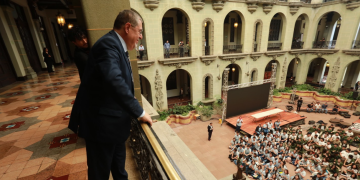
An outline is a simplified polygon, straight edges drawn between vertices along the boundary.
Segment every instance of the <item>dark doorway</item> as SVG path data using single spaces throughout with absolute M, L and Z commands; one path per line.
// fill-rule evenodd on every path
M 10 84 L 16 81 L 16 75 L 14 70 L 9 56 L 2 38 L 0 40 L 0 88 Z
M 13 7 L 13 15 L 22 41 L 30 64 L 33 69 L 35 72 L 39 72 L 42 70 L 40 62 L 35 46 L 25 15 L 24 11 L 22 7 L 14 3 L 11 3 L 11 7 Z

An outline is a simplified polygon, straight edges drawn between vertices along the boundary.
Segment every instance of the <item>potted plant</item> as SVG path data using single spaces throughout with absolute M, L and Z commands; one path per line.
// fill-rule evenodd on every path
M 199 105 L 199 113 L 201 117 L 201 118 L 202 121 L 206 121 L 210 120 L 211 117 L 213 113 L 212 107 L 210 106 L 202 106 L 200 107 Z
M 222 99 L 218 99 L 213 103 L 214 115 L 215 113 L 221 115 L 222 113 L 222 108 L 223 100 Z

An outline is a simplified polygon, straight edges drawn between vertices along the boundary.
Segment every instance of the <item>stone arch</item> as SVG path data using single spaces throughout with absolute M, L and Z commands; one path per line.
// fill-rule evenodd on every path
M 316 14 L 314 19 L 316 19 L 317 20 L 312 22 L 316 23 L 315 29 L 311 29 L 314 33 L 312 38 L 313 44 L 312 43 L 313 48 L 330 49 L 331 49 L 335 48 L 336 44 L 337 36 L 338 38 L 341 34 L 340 32 L 341 28 L 341 24 L 339 27 L 334 26 L 336 25 L 338 21 L 336 18 L 338 16 L 340 20 L 342 16 L 338 11 L 328 11 L 320 14 Z M 327 21 L 322 21 L 322 19 L 330 14 L 331 13 L 333 13 L 331 21 L 325 20 Z M 324 39 L 325 43 L 320 40 Z M 328 26 L 328 28 L 325 27 Z M 330 41 L 335 41 L 333 42 Z
M 287 20 L 285 15 L 281 12 L 275 12 L 270 21 L 268 29 L 269 29 L 268 38 L 267 47 L 267 51 L 272 50 L 282 50 L 284 47 L 283 42 L 284 44 L 285 38 L 285 37 L 287 26 Z M 280 32 L 279 39 L 278 40 L 274 40 L 270 41 L 269 39 L 270 37 L 270 33 L 271 23 L 275 17 L 275 16 L 279 15 L 281 19 Z M 281 44 L 279 49 L 277 49 L 279 45 L 278 43 L 282 43 Z
M 204 75 L 203 78 L 202 85 L 203 83 L 202 90 L 202 100 L 205 100 L 205 96 L 206 98 L 205 93 L 206 93 L 205 91 L 206 89 L 205 84 L 206 84 L 205 82 L 207 77 L 209 77 L 208 84 L 208 93 L 209 93 L 208 97 L 209 99 L 213 99 L 213 78 L 212 74 L 208 73 Z
M 257 81 L 258 77 L 258 72 L 257 68 L 254 68 L 250 71 L 249 82 Z
M 141 93 L 150 104 L 154 104 L 153 103 L 152 97 L 151 84 L 148 78 L 145 76 L 141 74 L 139 74 L 139 78 L 140 88 Z
M 171 8 L 164 9 L 161 13 L 160 27 L 162 27 L 162 20 L 165 16 L 167 12 L 173 10 L 177 10 L 181 12 L 184 16 L 187 21 L 187 25 L 188 24 L 186 28 L 186 32 L 188 33 L 188 37 L 186 36 L 183 40 L 186 45 L 187 41 L 189 42 L 189 46 L 192 47 L 193 47 L 193 45 L 191 39 L 192 39 L 191 28 L 192 25 L 190 17 L 188 11 L 187 13 L 184 9 L 177 7 L 169 7 Z M 190 48 L 189 52 L 192 56 L 192 48 Z M 163 40 L 163 30 L 161 30 L 162 36 L 161 36 Z M 162 47 L 163 53 L 165 56 L 165 51 Z M 173 43 L 176 45 L 177 43 L 178 42 Z
M 201 43 L 205 38 L 205 23 L 210 22 L 209 31 L 209 38 L 208 43 L 209 41 L 210 50 L 209 55 L 213 55 L 214 49 L 214 23 L 212 19 L 211 18 L 208 18 L 204 19 L 204 20 L 202 24 L 202 39 Z M 202 43 L 202 55 L 204 56 L 205 54 L 205 47 Z
M 261 19 L 257 19 L 254 24 L 254 31 L 255 29 L 253 36 L 253 43 L 252 47 L 253 52 L 259 52 L 260 50 L 261 45 L 262 33 L 263 23 Z M 258 30 L 257 28 L 257 24 L 259 23 Z M 255 31 L 257 32 L 255 35 Z M 255 41 L 256 38 L 256 43 Z
M 223 36 L 224 34 L 223 41 L 223 46 L 232 45 L 236 45 L 241 47 L 236 47 L 237 50 L 242 52 L 244 50 L 242 50 L 245 43 L 244 41 L 245 33 L 245 29 L 246 20 L 243 13 L 240 11 L 236 9 L 232 9 L 227 12 L 227 13 L 223 14 L 226 16 L 222 18 L 224 19 L 223 23 L 223 27 L 225 31 L 225 21 L 230 14 L 233 13 L 237 14 L 240 17 L 241 23 L 236 29 L 241 28 L 240 33 L 240 42 L 236 42 L 236 39 L 239 39 L 237 38 L 233 41 L 235 42 L 231 42 L 224 36 L 228 33 L 224 31 L 223 32 Z M 230 25 L 230 21 L 229 19 L 229 23 Z M 228 31 L 230 31 L 229 29 Z M 223 51 L 224 53 L 224 50 Z
M 305 28 L 303 32 L 304 32 L 303 35 L 304 33 L 302 41 L 304 42 L 306 40 L 309 33 L 310 22 L 308 14 L 304 13 L 303 13 L 299 15 L 294 22 L 293 26 L 292 30 L 293 28 L 293 38 L 295 38 L 294 35 L 295 32 L 295 28 L 297 20 L 297 18 L 298 20 L 301 16 L 302 20 L 305 20 Z

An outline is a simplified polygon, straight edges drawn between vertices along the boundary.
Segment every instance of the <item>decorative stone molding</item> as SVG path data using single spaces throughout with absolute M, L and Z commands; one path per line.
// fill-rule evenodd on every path
M 289 6 L 290 14 L 292 14 L 292 15 L 296 14 L 300 7 L 298 6 Z
M 341 51 L 347 55 L 356 56 L 358 56 L 360 60 L 360 50 L 343 50 Z
M 250 56 L 253 60 L 254 61 L 255 61 L 260 57 L 262 57 L 260 56 L 264 53 L 260 52 L 258 53 L 251 53 Z
M 221 11 L 223 9 L 225 2 L 226 1 L 222 1 L 216 0 L 218 1 L 214 1 L 212 5 L 214 10 L 217 12 Z
M 340 68 L 340 57 L 338 57 L 337 61 L 335 63 L 332 67 L 331 71 L 332 73 L 331 72 L 331 77 L 329 78 L 328 79 L 326 83 L 327 87 L 327 88 L 331 88 L 335 87 L 336 82 Z
M 209 77 L 208 88 L 209 93 L 208 96 L 209 99 L 213 99 L 213 78 L 212 74 L 208 73 L 204 75 L 202 82 L 202 99 L 204 102 L 205 98 L 205 92 L 206 94 L 205 89 L 206 89 L 205 84 L 206 77 Z
M 151 10 L 151 11 L 155 9 L 159 6 L 159 0 L 144 0 L 144 2 L 143 2 L 145 7 Z
M 208 66 L 209 65 L 214 61 L 215 61 L 215 60 L 217 56 L 200 56 L 200 60 Z
M 198 12 L 204 8 L 205 4 L 205 2 L 201 2 L 201 0 L 196 0 L 198 1 L 194 2 L 191 3 L 193 8 L 194 9 Z
M 155 91 L 156 89 L 155 95 L 156 99 L 156 103 L 158 110 L 161 110 L 163 106 L 164 101 L 163 100 L 162 85 L 161 76 L 159 74 L 158 70 L 156 70 L 155 81 Z
M 360 6 L 360 2 L 353 2 L 346 5 L 347 10 L 348 9 L 352 11 Z
M 256 3 L 247 3 L 248 10 L 251 14 L 256 11 L 258 6 L 257 5 Z
M 319 58 L 323 56 L 324 55 L 328 55 L 333 54 L 339 51 L 340 50 L 332 49 L 317 49 L 315 50 L 310 50 L 304 51 L 307 53 L 317 55 Z
M 154 61 L 137 61 L 138 67 L 138 69 L 142 70 L 149 67 L 155 63 Z
M 181 58 L 172 58 L 168 59 L 158 60 L 160 64 L 161 63 L 162 64 L 170 67 L 171 66 L 175 66 L 176 68 L 180 68 L 184 65 L 185 65 L 189 64 L 193 62 L 198 58 L 196 57 L 185 57 Z
M 250 71 L 249 82 L 257 81 L 258 72 L 257 68 L 254 68 Z M 251 80 L 253 72 L 255 72 L 254 75 L 253 80 Z
M 221 55 L 218 57 L 222 60 L 227 61 L 231 61 L 232 64 L 234 64 L 236 60 L 239 60 L 244 58 L 249 54 L 240 53 L 238 54 L 231 54 Z
M 263 11 L 266 15 L 267 14 L 271 11 L 273 6 L 271 5 L 263 5 Z
M 272 57 L 274 61 L 275 59 L 276 61 L 277 57 L 279 57 L 285 54 L 287 52 L 285 51 L 269 51 L 263 54 L 267 55 L 265 56 Z
M 285 58 L 282 69 L 282 73 L 280 79 L 280 87 L 284 87 L 285 86 L 287 71 L 288 66 L 287 63 L 287 57 L 285 57 Z

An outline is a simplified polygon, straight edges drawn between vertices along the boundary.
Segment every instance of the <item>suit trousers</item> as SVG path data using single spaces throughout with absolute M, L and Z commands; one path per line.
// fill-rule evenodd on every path
M 86 139 L 87 164 L 88 166 L 88 180 L 108 180 L 111 171 L 114 180 L 128 180 L 128 175 L 125 169 L 126 150 L 125 146 L 125 142 L 113 143 L 104 143 L 88 139 Z
M 212 131 L 208 131 L 208 140 L 210 140 L 212 135 Z
M 48 72 L 53 72 L 53 68 L 52 70 L 53 66 L 52 68 L 53 64 L 51 61 L 46 61 L 47 68 Z

